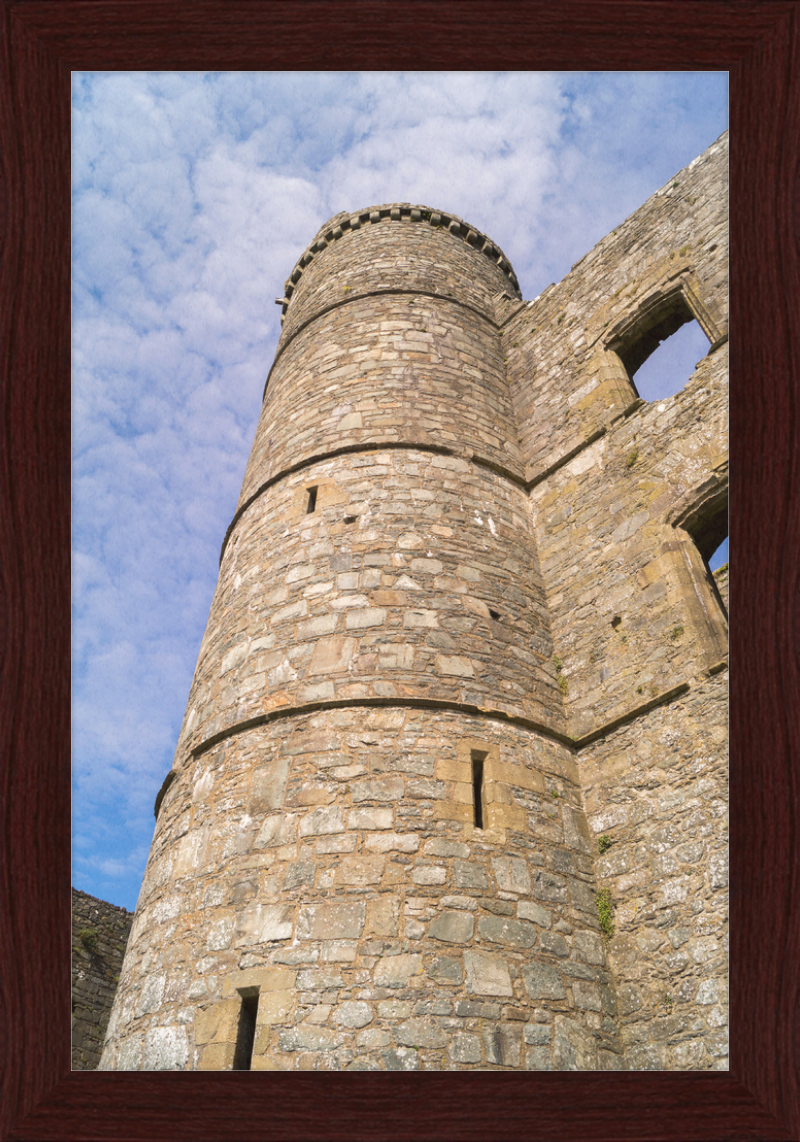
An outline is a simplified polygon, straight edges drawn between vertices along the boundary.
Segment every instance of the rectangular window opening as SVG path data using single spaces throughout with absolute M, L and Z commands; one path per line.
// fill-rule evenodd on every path
M 240 991 L 242 1002 L 239 1017 L 232 1070 L 250 1070 L 251 1066 L 254 1044 L 259 996 L 258 989 L 247 988 Z
M 484 763 L 487 753 L 475 750 L 471 751 L 473 794 L 474 826 L 479 829 L 483 829 L 483 785 Z
M 314 512 L 316 507 L 318 488 L 318 486 L 314 486 L 307 489 L 307 501 L 306 514 L 310 514 Z

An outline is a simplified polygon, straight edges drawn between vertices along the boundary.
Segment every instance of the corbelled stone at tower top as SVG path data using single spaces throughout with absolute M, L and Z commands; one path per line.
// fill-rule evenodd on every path
M 383 221 L 419 223 L 427 224 L 434 229 L 442 229 L 458 237 L 483 254 L 493 266 L 499 267 L 505 280 L 501 288 L 506 289 L 510 286 L 514 296 L 521 297 L 517 278 L 509 261 L 499 247 L 487 236 L 456 215 L 436 210 L 429 207 L 404 203 L 393 203 L 369 207 L 351 214 L 340 212 L 323 225 L 297 262 L 285 284 L 282 308 L 284 314 L 304 272 L 317 255 L 346 234 Z M 385 290 L 391 289 L 390 279 L 380 277 L 380 286 Z
M 112 1069 L 481 1069 L 712 1068 L 724 1066 L 725 979 L 724 768 L 727 606 L 704 561 L 723 530 L 726 495 L 725 140 L 721 140 L 534 302 L 523 303 L 510 264 L 494 243 L 455 216 L 401 202 L 336 216 L 322 227 L 286 282 L 283 327 L 237 509 L 223 544 L 219 578 L 170 775 L 158 799 L 156 829 L 101 1066 Z M 655 405 L 638 398 L 634 370 L 660 338 L 694 318 L 711 346 L 681 393 Z

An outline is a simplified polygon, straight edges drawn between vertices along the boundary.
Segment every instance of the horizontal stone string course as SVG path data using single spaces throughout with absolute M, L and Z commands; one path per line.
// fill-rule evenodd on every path
M 282 717 L 292 717 L 321 710 L 353 708 L 371 709 L 375 708 L 422 709 L 458 712 L 474 717 L 500 721 L 521 726 L 568 747 L 575 747 L 576 743 L 566 735 L 560 734 L 547 725 L 512 716 L 503 712 L 477 708 L 466 704 L 432 700 L 427 701 L 410 699 L 400 702 L 395 699 L 376 699 L 369 701 L 356 699 L 339 701 L 331 700 L 299 706 L 288 706 L 228 727 L 216 734 L 190 747 L 191 757 L 198 757 L 224 740 Z M 689 685 L 677 689 L 674 695 L 662 696 L 663 701 L 687 690 Z M 652 708 L 659 703 L 654 700 L 639 711 Z
M 328 314 L 346 305 L 372 298 L 378 299 L 399 296 L 422 299 L 429 298 L 457 307 L 462 310 L 473 313 L 477 316 L 484 316 L 481 311 L 464 300 L 429 290 L 406 288 L 383 288 L 356 292 L 349 290 L 346 297 L 336 299 L 292 327 L 287 337 L 282 337 L 276 350 L 276 354 L 267 376 L 262 394 L 262 400 L 266 397 L 271 377 L 282 355 L 295 337 Z M 510 321 L 511 314 L 505 319 Z M 501 322 L 497 328 L 503 327 Z

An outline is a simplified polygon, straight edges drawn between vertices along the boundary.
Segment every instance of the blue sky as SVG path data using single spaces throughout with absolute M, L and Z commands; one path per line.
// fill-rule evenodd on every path
M 73 74 L 73 884 L 89 893 L 133 910 L 153 833 L 153 801 L 171 762 L 216 579 L 220 544 L 233 513 L 280 327 L 277 298 L 297 258 L 323 222 L 337 212 L 389 201 L 410 201 L 451 210 L 494 238 L 512 261 L 525 298 L 532 299 L 721 134 L 727 125 L 727 75 L 720 73 L 109 73 Z M 688 326 L 657 354 L 669 354 L 648 395 L 659 395 L 672 377 L 687 378 L 708 343 Z

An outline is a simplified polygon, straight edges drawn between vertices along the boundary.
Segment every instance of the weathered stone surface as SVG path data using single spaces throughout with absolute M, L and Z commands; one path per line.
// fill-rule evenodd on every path
M 523 967 L 522 973 L 529 996 L 533 1000 L 540 998 L 549 998 L 560 999 L 565 998 L 566 994 L 557 966 L 544 963 L 533 963 Z
M 513 996 L 513 990 L 507 964 L 498 956 L 476 951 L 465 951 L 464 956 L 464 965 L 466 973 L 467 990 L 473 994 L 496 996 Z
M 374 980 L 377 987 L 399 987 L 406 986 L 411 977 L 422 971 L 422 956 L 418 954 L 399 954 L 384 956 L 376 964 L 374 970 Z
M 597 1061 L 597 1048 L 595 1038 L 579 1023 L 574 1019 L 564 1016 L 556 1015 L 554 1025 L 553 1050 L 553 1060 L 554 1070 L 585 1070 L 596 1069 Z
M 373 1019 L 373 1010 L 367 1002 L 346 1001 L 333 1011 L 333 1019 L 336 1024 L 349 1028 L 361 1028 L 367 1026 Z
M 478 928 L 481 939 L 511 947 L 524 948 L 529 948 L 533 946 L 536 940 L 536 929 L 528 921 L 485 916 L 480 918 Z
M 477 1035 L 456 1031 L 449 1045 L 448 1052 L 450 1058 L 453 1062 L 462 1064 L 477 1063 L 481 1062 L 481 1049 L 480 1040 Z
M 366 904 L 360 901 L 319 904 L 301 907 L 298 920 L 298 939 L 336 939 L 358 937 L 363 932 L 366 916 Z
M 492 859 L 492 866 L 496 882 L 499 888 L 507 892 L 526 894 L 531 892 L 531 880 L 527 864 L 523 859 L 515 857 L 498 857 Z
M 448 1040 L 448 1035 L 429 1020 L 418 1018 L 406 1020 L 395 1028 L 395 1039 L 401 1046 L 424 1048 L 441 1048 L 447 1046 Z
M 436 916 L 429 927 L 429 935 L 434 939 L 450 943 L 466 943 L 472 940 L 475 924 L 473 916 L 469 912 L 445 911 Z

